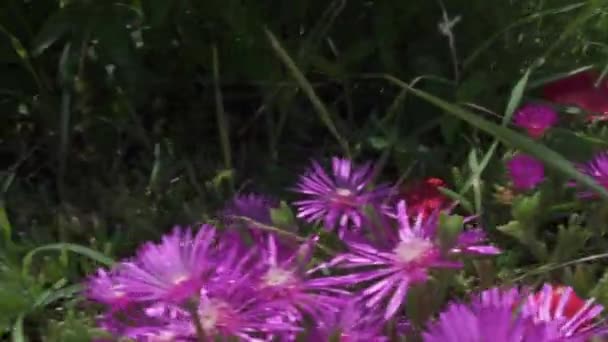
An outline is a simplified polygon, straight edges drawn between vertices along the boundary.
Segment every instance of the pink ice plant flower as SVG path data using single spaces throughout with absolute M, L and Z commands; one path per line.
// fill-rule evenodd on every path
M 608 328 L 602 323 L 598 323 L 597 320 L 603 310 L 603 306 L 595 303 L 595 299 L 581 300 L 575 293 L 571 287 L 556 287 L 549 284 L 545 284 L 540 291 L 527 297 L 522 309 L 536 321 L 545 322 L 557 322 L 560 335 L 566 338 L 578 339 L 585 342 L 589 337 L 608 332 Z
M 323 278 L 313 278 L 314 269 L 308 269 L 318 237 L 314 236 L 287 254 L 280 254 L 275 235 L 269 235 L 267 239 L 267 246 L 261 253 L 261 260 L 258 268 L 254 271 L 259 273 L 256 287 L 259 292 L 275 305 L 279 305 L 290 318 L 295 321 L 301 321 L 307 318 L 312 318 L 316 321 L 323 321 L 335 314 L 339 307 L 343 304 L 345 299 L 351 296 L 350 292 L 325 285 Z
M 571 318 L 563 314 L 563 308 L 568 298 L 563 299 L 560 303 L 561 308 L 551 313 L 553 299 L 551 286 L 544 285 L 540 299 L 536 294 L 514 288 L 505 289 L 493 288 L 474 295 L 470 304 L 455 302 L 450 303 L 445 311 L 439 315 L 438 319 L 429 323 L 423 335 L 423 342 L 497 341 L 503 342 L 585 342 L 594 337 L 605 335 L 607 330 L 605 325 L 596 324 L 579 330 L 582 324 L 591 322 L 596 319 L 601 310 L 590 301 Z
M 528 315 L 514 314 L 522 299 L 517 290 L 505 291 L 498 289 L 492 289 L 483 292 L 469 304 L 454 302 L 449 303 L 446 310 L 442 312 L 436 320 L 431 320 L 422 336 L 422 342 L 479 342 L 483 341 L 504 342 L 563 342 L 559 335 L 557 325 L 543 322 L 536 322 Z
M 139 250 L 135 259 L 121 263 L 118 269 L 119 274 L 117 280 L 122 286 L 128 297 L 135 301 L 153 301 L 157 300 L 180 303 L 197 294 L 206 276 L 216 269 L 213 244 L 215 236 L 215 228 L 209 225 L 203 225 L 194 237 L 190 229 L 174 228 L 171 234 L 163 236 L 160 244 L 147 243 Z
M 301 330 L 298 326 L 299 320 L 289 319 L 293 311 L 287 300 L 270 297 L 258 287 L 265 275 L 261 271 L 260 261 L 261 251 L 256 245 L 245 249 L 241 240 L 232 235 L 215 234 L 215 227 L 205 225 L 194 237 L 190 231 L 177 228 L 171 233 L 163 237 L 161 244 L 148 244 L 135 259 L 122 264 L 117 275 L 101 273 L 103 281 L 108 286 L 100 287 L 97 282 L 90 282 L 89 292 L 99 291 L 119 284 L 133 301 L 131 306 L 108 311 L 100 322 L 100 326 L 119 337 L 126 337 L 138 341 L 195 341 L 198 335 L 197 326 L 202 328 L 205 335 L 211 338 L 237 338 L 244 341 L 268 341 L 274 336 L 294 336 Z M 330 306 L 331 300 L 324 305 Z M 173 281 L 177 276 L 181 280 Z
M 389 340 L 383 331 L 386 323 L 382 316 L 375 312 L 365 309 L 362 304 L 354 300 L 342 303 L 340 312 L 331 320 L 317 322 L 316 327 L 309 332 L 308 340 L 313 341 L 331 341 L 331 337 L 336 337 L 339 342 L 388 342 Z
M 524 154 L 517 154 L 506 163 L 506 167 L 512 183 L 515 189 L 520 190 L 529 190 L 533 189 L 545 179 L 544 171 L 544 165 L 535 158 Z
M 554 109 L 545 105 L 533 104 L 529 104 L 522 107 L 515 113 L 514 120 L 514 124 L 526 130 L 529 136 L 535 139 L 542 137 L 546 131 L 557 123 L 558 119 L 558 114 Z
M 131 301 L 124 290 L 124 285 L 116 280 L 116 275 L 114 271 L 107 271 L 104 269 L 100 268 L 95 275 L 91 276 L 88 280 L 86 290 L 86 294 L 88 298 L 95 301 L 106 305 L 110 307 L 112 311 L 119 310 L 128 306 Z
M 597 154 L 589 161 L 586 163 L 577 165 L 578 170 L 583 173 L 592 178 L 601 186 L 608 189 L 608 151 L 604 151 Z M 577 194 L 581 198 L 592 198 L 597 196 L 596 192 L 591 190 L 582 190 Z M 569 185 L 574 185 L 577 184 L 573 182 Z
M 245 273 L 237 274 L 233 272 L 229 272 L 216 279 L 201 290 L 198 309 L 198 316 L 205 335 L 216 339 L 221 338 L 236 337 L 244 341 L 270 341 L 275 336 L 294 335 L 301 330 L 294 322 L 282 318 L 284 308 L 269 301 L 251 285 L 255 282 Z M 196 336 L 195 324 L 191 323 L 192 335 Z
M 456 244 L 443 253 L 438 236 L 439 216 L 440 212 L 436 211 L 430 215 L 420 212 L 413 220 L 408 214 L 405 201 L 399 201 L 395 215 L 398 226 L 398 235 L 386 235 L 386 241 L 378 243 L 351 240 L 347 242 L 350 252 L 337 256 L 326 265 L 348 271 L 352 274 L 329 277 L 323 282 L 327 285 L 338 285 L 367 284 L 358 295 L 367 308 L 385 307 L 384 318 L 389 319 L 395 315 L 404 302 L 410 286 L 428 281 L 429 271 L 436 268 L 460 268 L 463 264 L 452 257 L 461 254 L 494 255 L 499 253 L 498 248 L 485 244 L 485 234 L 479 230 L 475 230 L 471 233 L 463 232 L 456 240 Z
M 232 223 L 238 221 L 238 217 L 244 217 L 256 222 L 266 225 L 272 224 L 271 217 L 271 210 L 279 207 L 279 202 L 270 197 L 253 193 L 246 194 L 240 194 L 233 197 L 223 210 L 223 217 L 226 219 L 227 223 Z
M 335 157 L 332 160 L 332 172 L 331 177 L 315 160 L 307 172 L 301 176 L 295 190 L 308 198 L 294 203 L 298 207 L 297 217 L 310 222 L 323 222 L 326 229 L 332 230 L 338 225 L 338 233 L 342 237 L 347 230 L 361 230 L 365 216 L 364 208 L 369 205 L 377 205 L 389 194 L 389 187 L 382 185 L 371 189 L 371 183 L 373 175 L 373 168 L 371 162 L 358 167 L 353 164 L 351 160 Z
M 206 336 L 216 339 L 223 338 L 236 337 L 244 341 L 255 341 L 259 342 L 272 340 L 273 336 L 285 336 L 294 335 L 301 330 L 297 325 L 295 320 L 289 320 L 286 314 L 290 312 L 290 308 L 281 302 L 271 300 L 257 286 L 261 275 L 256 267 L 260 261 L 259 256 L 260 250 L 255 246 L 246 250 L 238 245 L 239 241 L 225 241 L 221 245 L 234 247 L 224 253 L 222 259 L 217 261 L 216 272 L 199 291 L 197 315 Z M 196 336 L 196 327 L 190 315 L 188 322 L 192 336 Z
M 294 240 L 280 234 L 268 230 L 263 226 L 272 226 L 271 210 L 279 207 L 278 201 L 268 196 L 253 193 L 236 195 L 226 206 L 223 211 L 222 215 L 226 228 L 227 234 L 234 234 L 242 236 L 244 232 L 239 230 L 244 228 L 254 244 L 261 246 L 266 246 L 268 235 L 274 235 L 274 240 L 279 254 L 290 253 L 293 249 L 295 245 Z M 293 233 L 296 227 L 282 227 Z M 242 219 L 243 217 L 254 222 L 249 222 Z

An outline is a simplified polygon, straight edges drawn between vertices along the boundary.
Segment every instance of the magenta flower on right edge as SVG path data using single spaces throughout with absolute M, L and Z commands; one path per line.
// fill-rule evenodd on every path
M 436 268 L 460 268 L 462 263 L 451 258 L 458 254 L 492 255 L 500 253 L 498 249 L 485 243 L 485 233 L 476 229 L 472 235 L 465 232 L 456 238 L 456 244 L 444 254 L 439 242 L 439 210 L 427 216 L 422 212 L 412 219 L 408 214 L 405 201 L 398 202 L 395 218 L 398 224 L 398 232 L 391 236 L 387 235 L 383 243 L 372 243 L 348 241 L 349 252 L 336 257 L 326 265 L 352 272 L 348 275 L 330 277 L 323 279 L 325 285 L 338 285 L 367 284 L 359 295 L 367 308 L 384 308 L 384 319 L 391 319 L 405 301 L 409 286 L 429 280 L 429 270 Z
M 536 159 L 530 156 L 523 154 L 517 154 L 509 160 L 506 164 L 507 169 L 513 185 L 516 190 L 529 190 L 533 189 L 544 180 L 544 165 Z
M 520 342 L 587 342 L 590 338 L 604 335 L 608 332 L 604 324 L 595 322 L 601 311 L 601 307 L 593 304 L 593 300 L 589 300 L 580 308 L 570 315 L 564 315 L 564 309 L 570 297 L 565 295 L 556 303 L 554 302 L 553 287 L 545 285 L 540 295 L 515 288 L 507 289 L 492 288 L 474 296 L 470 304 L 455 302 L 450 303 L 445 311 L 435 320 L 429 323 L 423 337 L 423 342 L 450 342 L 473 341 Z
M 516 113 L 514 117 L 514 124 L 526 130 L 529 136 L 535 139 L 540 138 L 546 131 L 557 123 L 558 119 L 558 114 L 554 109 L 548 106 L 536 104 L 529 104 L 520 108 Z
M 356 168 L 351 160 L 334 157 L 332 161 L 332 175 L 330 176 L 317 162 L 313 161 L 311 168 L 301 176 L 295 190 L 309 198 L 293 203 L 298 207 L 297 217 L 302 218 L 309 222 L 323 222 L 326 229 L 331 230 L 338 224 L 338 232 L 341 237 L 349 230 L 361 230 L 365 216 L 364 209 L 367 205 L 378 205 L 389 194 L 389 186 L 378 186 L 369 190 L 373 175 L 373 168 L 370 162 Z
M 587 163 L 578 165 L 577 167 L 579 171 L 594 179 L 598 183 L 604 188 L 608 189 L 608 150 L 597 154 L 589 161 Z M 578 197 L 585 198 L 591 198 L 596 196 L 596 192 L 589 190 L 583 190 L 578 193 Z
M 571 287 L 563 286 L 554 286 L 549 284 L 545 284 L 542 289 L 533 294 L 527 296 L 523 309 L 528 314 L 534 317 L 535 321 L 558 322 L 560 326 L 560 332 L 564 337 L 583 336 L 589 336 L 601 333 L 606 333 L 608 328 L 604 324 L 597 325 L 597 319 L 603 310 L 603 306 L 596 304 L 594 299 L 584 300 L 578 297 Z

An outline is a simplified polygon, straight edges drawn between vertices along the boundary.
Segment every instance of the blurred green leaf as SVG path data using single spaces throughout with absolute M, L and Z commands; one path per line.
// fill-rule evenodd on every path
M 512 210 L 512 214 L 515 219 L 521 222 L 535 226 L 538 224 L 538 219 L 540 216 L 540 211 L 541 195 L 539 191 L 530 196 L 521 196 L 516 199 L 513 204 Z
M 282 201 L 279 208 L 271 208 L 270 211 L 271 218 L 273 225 L 278 227 L 283 228 L 289 227 L 290 228 L 295 226 L 296 222 L 295 216 L 290 206 L 288 206 L 286 202 Z
M 78 13 L 69 9 L 60 9 L 48 17 L 42 27 L 36 35 L 32 44 L 32 54 L 35 56 L 42 54 L 45 50 L 49 48 L 71 29 L 73 28 L 74 23 L 73 19 L 77 17 Z
M 526 226 L 521 223 L 517 221 L 510 221 L 508 224 L 497 227 L 498 230 L 514 238 L 519 241 L 523 245 L 528 247 L 529 251 L 540 261 L 546 261 L 547 255 L 547 248 L 545 243 L 538 240 L 534 235 L 534 231 L 533 227 Z
M 523 77 L 519 80 L 513 89 L 510 96 L 505 112 L 502 122 L 503 127 L 504 126 L 511 122 L 510 121 L 516 110 L 520 106 L 528 81 L 529 77 L 531 73 L 532 69 L 528 68 L 525 73 Z
M 464 219 L 462 216 L 454 215 L 449 215 L 442 211 L 439 218 L 439 237 L 440 243 L 443 249 L 447 250 L 453 247 L 457 240 L 464 227 Z
M 570 260 L 577 256 L 583 249 L 587 241 L 591 236 L 592 233 L 582 227 L 574 224 L 571 224 L 566 227 L 562 226 L 558 228 L 557 240 L 556 245 L 552 253 L 550 260 L 552 262 L 562 262 Z
M 23 271 L 26 276 L 29 272 L 33 257 L 37 254 L 41 252 L 52 251 L 56 251 L 60 252 L 65 251 L 69 251 L 85 256 L 106 266 L 111 266 L 115 263 L 113 259 L 99 252 L 84 246 L 68 243 L 56 243 L 38 247 L 31 251 L 24 257 L 22 262 L 23 266 Z
M 23 326 L 24 317 L 23 315 L 19 315 L 13 326 L 12 332 L 11 334 L 12 342 L 26 342 L 28 341 L 25 336 Z

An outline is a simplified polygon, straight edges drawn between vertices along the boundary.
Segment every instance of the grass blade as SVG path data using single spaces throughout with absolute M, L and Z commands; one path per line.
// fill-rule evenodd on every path
M 12 342 L 27 342 L 27 340 L 25 336 L 23 328 L 24 314 L 20 314 L 14 324 L 12 329 L 11 338 Z
M 285 65 L 302 90 L 308 97 L 320 118 L 330 132 L 336 139 L 346 155 L 350 155 L 349 147 L 347 142 L 339 133 L 332 119 L 329 111 L 315 92 L 314 89 L 310 83 L 299 69 L 293 60 L 283 48 L 275 36 L 267 29 L 265 29 L 266 35 L 270 42 L 273 49 L 279 58 Z
M 415 95 L 444 110 L 448 113 L 460 119 L 493 136 L 497 139 L 533 156 L 542 161 L 548 166 L 578 182 L 580 184 L 595 191 L 605 199 L 608 199 L 608 190 L 596 183 L 594 179 L 579 172 L 570 161 L 566 160 L 563 156 L 541 144 L 540 144 L 525 136 L 509 129 L 489 121 L 473 113 L 425 92 L 411 87 L 407 83 L 387 74 L 386 79 L 401 87 L 407 87 Z
M 472 54 L 463 61 L 463 69 L 469 67 L 480 55 L 491 47 L 493 43 L 499 39 L 504 34 L 513 29 L 549 15 L 554 15 L 566 13 L 581 8 L 587 3 L 583 1 L 561 7 L 538 12 L 532 14 L 514 22 L 505 27 L 494 34 L 477 48 Z
M 219 61 L 217 46 L 213 46 L 212 49 L 213 71 L 214 89 L 215 94 L 216 114 L 221 147 L 226 170 L 232 170 L 232 161 L 228 122 L 223 104 L 223 99 L 220 84 Z M 231 182 L 231 188 L 233 188 L 232 180 Z
M 459 195 L 464 196 L 471 186 L 475 186 L 475 195 L 476 209 L 478 214 L 481 214 L 480 184 L 481 180 L 480 179 L 481 175 L 489 163 L 495 152 L 498 146 L 499 140 L 496 138 L 480 162 L 475 168 L 472 168 L 472 173 L 459 192 Z M 504 128 L 510 123 L 511 119 L 520 103 L 526 88 L 532 70 L 530 67 L 521 79 L 517 83 L 513 89 L 504 115 L 501 124 Z
M 528 83 L 529 77 L 532 71 L 532 68 L 528 68 L 525 73 L 523 77 L 519 80 L 513 89 L 508 103 L 507 105 L 505 114 L 502 121 L 502 125 L 505 126 L 509 124 L 513 115 L 518 107 L 519 107 Z
M 29 269 L 32 262 L 33 257 L 37 254 L 41 252 L 50 251 L 70 251 L 87 257 L 97 262 L 106 266 L 112 266 L 115 262 L 113 259 L 97 251 L 87 247 L 80 245 L 68 243 L 56 243 L 39 247 L 34 249 L 27 254 L 23 259 L 23 274 L 26 275 L 29 273 Z

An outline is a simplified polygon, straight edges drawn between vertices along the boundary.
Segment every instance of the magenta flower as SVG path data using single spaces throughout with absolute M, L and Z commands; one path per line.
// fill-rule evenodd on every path
M 589 162 L 577 166 L 579 171 L 594 179 L 600 185 L 608 190 L 608 151 L 604 151 L 595 155 Z M 583 190 L 578 193 L 578 196 L 582 198 L 592 198 L 597 196 L 595 192 L 590 190 Z
M 250 193 L 251 194 L 235 195 L 225 208 L 222 215 L 227 219 L 228 222 L 234 222 L 236 217 L 245 217 L 265 225 L 272 225 L 270 210 L 279 207 L 279 205 L 277 201 L 267 196 Z
M 528 104 L 519 109 L 514 116 L 514 124 L 526 130 L 529 136 L 535 139 L 540 138 L 546 131 L 557 123 L 558 119 L 558 114 L 554 109 L 548 106 L 535 104 Z
M 560 335 L 567 338 L 576 338 L 586 341 L 589 337 L 600 334 L 605 334 L 608 330 L 605 325 L 597 326 L 596 321 L 603 310 L 602 306 L 594 303 L 595 299 L 583 300 L 576 295 L 571 287 L 555 287 L 549 284 L 545 284 L 541 290 L 535 294 L 528 296 L 526 302 L 524 303 L 523 310 L 537 321 L 548 322 L 556 322 L 559 326 Z
M 206 335 L 215 339 L 220 338 L 237 337 L 244 341 L 267 341 L 274 335 L 295 334 L 301 330 L 292 322 L 275 318 L 280 316 L 279 308 L 270 304 L 255 292 L 247 282 L 247 278 L 242 277 L 240 281 L 222 283 L 218 281 L 206 290 L 201 291 L 198 313 L 201 325 Z M 195 325 L 191 324 L 193 337 L 196 335 Z
M 331 337 L 338 337 L 337 341 L 360 342 L 385 342 L 389 341 L 388 337 L 383 332 L 386 322 L 381 315 L 364 309 L 361 304 L 355 301 L 348 301 L 341 306 L 341 311 L 330 321 L 325 321 L 317 322 L 317 326 L 313 329 L 308 337 L 309 341 L 331 341 Z
M 461 268 L 461 263 L 452 259 L 454 255 L 465 253 L 484 254 L 497 254 L 500 250 L 488 245 L 483 245 L 486 236 L 478 230 L 472 235 L 462 235 L 458 237 L 456 245 L 449 249 L 447 253 L 443 253 L 438 240 L 439 212 L 437 211 L 430 215 L 421 212 L 412 220 L 408 215 L 405 202 L 401 201 L 397 206 L 396 218 L 398 223 L 398 234 L 386 235 L 387 239 L 384 243 L 377 243 L 373 244 L 352 240 L 347 243 L 351 252 L 337 256 L 327 265 L 355 272 L 351 274 L 325 278 L 323 283 L 327 285 L 354 284 L 368 284 L 359 295 L 360 299 L 364 301 L 367 308 L 380 307 L 385 307 L 384 318 L 389 319 L 395 315 L 405 300 L 408 289 L 411 285 L 427 281 L 431 268 Z
M 116 341 L 116 338 L 122 337 L 137 341 L 189 341 L 192 336 L 189 325 L 185 324 L 189 315 L 179 308 L 164 304 L 155 304 L 147 308 L 143 307 L 131 306 L 127 309 L 122 311 L 113 311 L 104 314 L 98 322 L 98 326 L 115 337 L 115 338 L 106 341 Z
M 261 225 L 272 225 L 271 215 L 270 210 L 278 207 L 277 201 L 266 196 L 254 194 L 247 194 L 245 195 L 237 195 L 227 204 L 222 213 L 223 218 L 226 225 L 228 235 L 235 234 L 243 237 L 243 234 L 248 234 L 252 241 L 256 244 L 264 244 L 266 237 L 270 233 L 259 226 Z M 249 219 L 255 222 L 247 222 L 241 218 Z M 245 228 L 246 232 L 240 230 Z
M 158 300 L 179 303 L 197 294 L 203 283 L 205 276 L 213 271 L 218 266 L 214 264 L 212 246 L 215 235 L 215 228 L 209 225 L 203 225 L 193 238 L 190 228 L 183 230 L 176 226 L 171 234 L 163 237 L 160 244 L 147 243 L 139 251 L 135 260 L 122 263 L 119 268 L 119 273 L 117 280 L 123 287 L 126 294 L 134 301 L 153 301 Z
M 471 304 L 451 303 L 438 319 L 428 325 L 427 330 L 423 335 L 423 342 L 437 342 L 482 341 L 489 340 L 499 342 L 586 342 L 592 337 L 606 335 L 606 327 L 600 326 L 580 328 L 589 323 L 599 315 L 599 309 L 594 307 L 589 300 L 572 318 L 562 314 L 568 298 L 562 299 L 558 304 L 557 310 L 552 310 L 553 304 L 553 287 L 546 285 L 543 289 L 540 296 L 513 288 L 505 290 L 496 288 L 487 290 L 473 297 Z
M 514 187 L 519 190 L 531 190 L 544 180 L 544 165 L 536 159 L 530 156 L 522 154 L 518 154 L 512 158 L 505 164 Z
M 94 276 L 90 277 L 87 283 L 87 291 L 86 289 L 87 297 L 90 299 L 109 306 L 112 311 L 121 309 L 127 306 L 131 302 L 126 294 L 124 287 L 121 283 L 117 282 L 115 272 L 108 272 L 105 270 L 100 268 Z
M 117 336 L 130 338 L 137 341 L 193 341 L 197 339 L 197 326 L 202 328 L 208 338 L 235 338 L 246 341 L 266 341 L 273 336 L 296 335 L 300 329 L 296 326 L 297 320 L 289 319 L 292 312 L 285 299 L 272 298 L 258 287 L 262 278 L 273 284 L 271 279 L 264 278 L 260 261 L 261 251 L 258 247 L 243 248 L 242 242 L 233 235 L 219 235 L 216 240 L 215 227 L 205 225 L 194 237 L 190 230 L 175 229 L 171 234 L 164 236 L 161 244 L 146 244 L 134 261 L 122 263 L 117 277 L 109 280 L 103 272 L 101 277 L 108 286 L 118 284 L 134 302 L 126 309 L 107 312 L 100 324 L 103 328 Z M 321 303 L 329 308 L 331 301 Z M 283 284 L 280 276 L 274 280 Z M 289 285 L 284 290 L 292 290 Z M 320 299 L 314 296 L 311 301 Z
M 437 320 L 429 323 L 426 330 L 423 334 L 423 342 L 459 342 L 468 341 L 473 342 L 482 341 L 505 342 L 560 342 L 556 324 L 536 322 L 529 316 L 514 313 L 520 299 L 517 292 L 503 292 L 497 289 L 492 289 L 480 294 L 486 299 L 477 298 L 469 305 L 456 302 L 450 303 L 445 311 L 440 314 Z
M 313 253 L 317 237 L 313 237 L 289 253 L 280 255 L 274 235 L 269 235 L 266 249 L 262 251 L 262 258 L 258 272 L 260 276 L 256 288 L 259 293 L 274 304 L 282 307 L 284 311 L 290 315 L 291 319 L 300 321 L 305 317 L 311 317 L 318 321 L 323 321 L 335 314 L 340 306 L 344 304 L 344 299 L 350 296 L 349 292 L 324 285 L 323 278 L 317 279 L 310 276 L 314 272 L 308 269 Z
M 309 222 L 316 222 L 323 221 L 326 229 L 331 230 L 338 224 L 340 237 L 350 228 L 357 230 L 361 228 L 364 218 L 364 207 L 368 205 L 375 205 L 388 194 L 388 187 L 380 186 L 373 189 L 369 189 L 373 174 L 372 164 L 368 163 L 356 168 L 350 160 L 333 157 L 332 162 L 332 174 L 331 178 L 318 163 L 313 161 L 312 166 L 307 173 L 301 176 L 295 190 L 309 198 L 294 203 L 298 208 L 297 216 Z
M 217 272 L 205 285 L 200 293 L 198 311 L 201 326 L 208 337 L 217 338 L 237 337 L 245 341 L 265 341 L 274 335 L 284 336 L 290 334 L 295 335 L 300 329 L 295 325 L 293 320 L 285 319 L 289 310 L 283 303 L 271 301 L 258 287 L 260 274 L 256 268 L 258 262 L 259 250 L 254 247 L 243 253 L 244 249 L 235 245 L 217 264 Z M 194 332 L 195 326 L 191 323 Z

